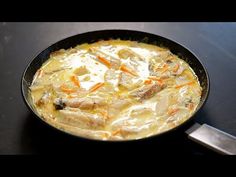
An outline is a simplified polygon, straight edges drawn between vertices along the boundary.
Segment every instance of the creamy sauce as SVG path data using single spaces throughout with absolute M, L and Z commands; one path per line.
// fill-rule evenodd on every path
M 188 64 L 177 56 L 173 54 L 167 49 L 156 46 L 133 41 L 113 40 L 101 41 L 90 44 L 83 44 L 67 50 L 62 49 L 58 51 L 51 53 L 50 57 L 35 74 L 34 79 L 30 88 L 30 95 L 37 111 L 46 122 L 67 132 L 77 135 L 95 139 L 108 140 L 139 139 L 166 131 L 175 127 L 187 120 L 195 111 L 200 101 L 201 93 L 202 89 L 195 74 Z

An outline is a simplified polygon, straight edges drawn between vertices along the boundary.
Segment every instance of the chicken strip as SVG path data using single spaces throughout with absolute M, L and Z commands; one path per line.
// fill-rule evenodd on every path
M 146 85 L 145 85 L 140 88 L 138 88 L 130 92 L 130 95 L 135 97 L 138 98 L 139 101 L 144 101 L 142 100 L 148 99 L 152 97 L 158 92 L 162 90 L 162 89 L 166 87 L 165 86 L 164 84 L 162 85 L 156 84 L 158 83 L 152 83 L 154 84 Z
M 54 104 L 56 106 L 62 107 L 62 109 L 66 106 L 68 107 L 84 109 L 93 109 L 97 107 L 106 105 L 106 101 L 104 99 L 97 97 L 85 97 L 83 98 L 74 98 L 70 99 L 64 98 L 59 98 L 55 99 Z M 65 106 L 60 106 L 63 105 Z
M 61 110 L 59 111 L 62 116 L 63 114 L 63 119 L 59 119 L 58 118 L 59 122 L 66 123 L 70 125 L 76 126 L 80 126 L 85 128 L 94 127 L 104 126 L 105 124 L 105 119 L 103 117 L 96 114 L 92 114 L 83 112 L 78 109 L 77 111 L 65 110 Z

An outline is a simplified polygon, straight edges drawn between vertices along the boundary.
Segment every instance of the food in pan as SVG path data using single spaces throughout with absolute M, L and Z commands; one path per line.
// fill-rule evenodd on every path
M 66 50 L 62 49 L 51 53 L 49 59 L 37 70 L 30 88 L 30 96 L 37 113 L 48 123 L 74 135 L 93 139 L 106 140 L 119 140 L 138 139 L 158 134 L 171 129 L 181 124 L 193 115 L 200 101 L 202 89 L 200 85 L 197 77 L 189 65 L 183 60 L 166 48 L 134 41 L 114 40 L 108 40 L 87 44 L 82 44 Z

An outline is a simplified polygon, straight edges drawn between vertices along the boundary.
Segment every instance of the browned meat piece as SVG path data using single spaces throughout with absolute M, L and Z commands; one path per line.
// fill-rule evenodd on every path
M 66 50 L 64 49 L 60 49 L 60 50 L 52 52 L 50 55 L 50 57 L 62 57 L 65 53 L 66 55 Z
M 162 90 L 165 86 L 166 85 L 160 85 L 156 83 L 154 83 L 152 84 L 143 86 L 140 88 L 136 89 L 131 92 L 130 91 L 130 95 L 131 95 L 138 98 L 139 102 L 140 101 L 151 98 L 152 97 L 158 92 Z
M 124 49 L 119 50 L 118 55 L 120 58 L 125 59 L 129 59 L 127 58 L 134 59 L 135 59 L 143 61 L 146 60 L 144 58 L 133 51 L 132 50 L 127 48 L 126 50 L 126 48 Z
M 78 98 L 66 99 L 62 98 L 64 99 L 58 99 L 60 98 L 55 99 L 54 104 L 56 107 L 60 107 L 62 105 L 63 105 L 70 107 L 74 108 L 87 109 L 93 109 L 98 106 L 102 106 L 106 105 L 106 104 L 105 100 L 101 98 L 96 98 L 87 97 L 83 98 Z M 62 108 L 63 110 L 63 106 L 62 106 Z
M 112 118 L 118 115 L 119 115 L 119 114 L 122 110 L 127 108 L 131 103 L 132 102 L 128 99 L 114 99 L 110 104 L 108 108 L 108 115 L 111 119 Z
M 64 116 L 63 119 L 58 119 L 60 122 L 75 126 L 75 125 L 80 126 L 85 126 L 85 128 L 92 127 L 102 126 L 105 125 L 105 118 L 104 120 L 101 116 L 88 113 L 83 112 L 79 110 L 75 111 L 65 110 L 60 110 L 59 112 Z
M 80 67 L 74 70 L 74 74 L 78 75 L 79 76 L 86 75 L 84 74 L 88 74 L 91 72 L 85 67 L 87 66 L 80 66 Z
M 140 80 L 133 81 L 132 79 L 134 78 L 130 75 L 123 72 L 121 72 L 120 75 L 118 85 L 121 86 L 122 86 L 127 89 L 130 90 L 134 89 L 138 87 L 142 84 L 142 81 Z
M 37 100 L 35 104 L 40 107 L 41 106 L 48 102 L 50 98 L 51 94 L 47 92 L 46 91 L 38 101 Z

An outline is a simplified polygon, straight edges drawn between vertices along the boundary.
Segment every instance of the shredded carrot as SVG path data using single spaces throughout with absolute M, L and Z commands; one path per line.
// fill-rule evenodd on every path
M 121 129 L 119 129 L 112 132 L 113 137 L 114 136 L 120 133 L 121 131 Z
M 76 92 L 76 89 L 73 89 L 66 87 L 64 84 L 60 86 L 60 88 L 63 92 L 68 93 L 72 93 Z
M 75 98 L 79 96 L 77 95 L 71 95 L 71 94 L 67 97 L 70 98 Z
M 104 83 L 100 83 L 102 82 L 98 83 L 93 86 L 89 89 L 90 92 L 94 92 L 95 91 L 104 85 Z
M 168 115 L 172 116 L 177 113 L 179 109 L 177 108 L 175 109 L 169 109 L 168 111 Z
M 120 70 L 124 72 L 128 73 L 134 76 L 138 76 L 136 72 L 134 71 L 133 71 L 123 64 L 120 66 Z
M 179 68 L 179 64 L 176 64 L 174 68 L 173 69 L 174 72 L 177 72 Z
M 80 87 L 80 82 L 76 76 L 74 74 L 72 77 L 71 75 L 71 80 L 76 86 Z
M 158 84 L 163 84 L 163 80 L 155 76 L 149 76 L 148 78 L 152 80 L 157 81 L 160 83 Z
M 175 86 L 175 88 L 180 88 L 184 86 L 193 84 L 195 82 L 193 81 L 183 84 Z
M 148 85 L 152 83 L 152 80 L 150 79 L 148 79 L 143 82 L 145 83 L 143 84 Z
M 111 63 L 106 59 L 100 56 L 97 56 L 98 60 L 108 67 L 109 69 L 111 67 Z
M 161 74 L 162 73 L 163 73 L 167 71 L 168 69 L 168 65 L 166 64 L 164 64 L 162 68 Z

